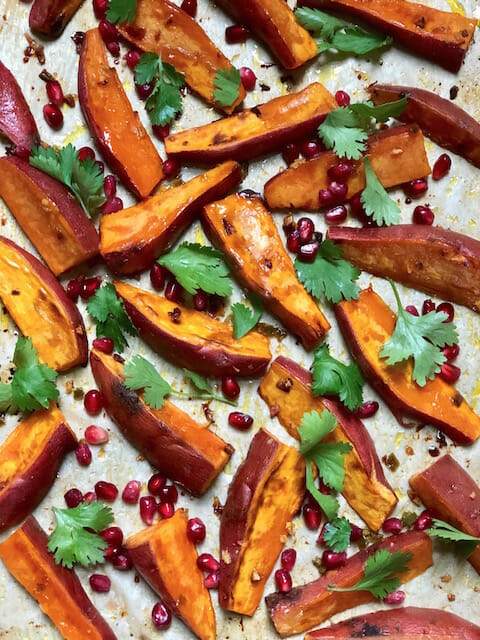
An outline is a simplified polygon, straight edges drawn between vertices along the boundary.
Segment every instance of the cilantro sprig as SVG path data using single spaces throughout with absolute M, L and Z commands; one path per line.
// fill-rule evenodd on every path
M 437 537 L 443 542 L 454 542 L 456 548 L 464 559 L 470 557 L 480 543 L 480 537 L 475 537 L 465 533 L 457 529 L 451 525 L 439 519 L 433 519 L 432 527 L 425 532 L 432 537 Z
M 135 83 L 140 84 L 155 82 L 153 89 L 146 102 L 146 109 L 153 125 L 159 125 L 163 126 L 171 122 L 183 109 L 182 96 L 180 89 L 185 83 L 184 75 L 176 70 L 171 64 L 162 61 L 161 56 L 150 52 L 143 54 L 135 68 Z
M 360 198 L 365 210 L 366 215 L 372 218 L 374 222 L 380 226 L 384 225 L 389 226 L 393 224 L 398 224 L 400 217 L 400 209 L 398 205 L 388 194 L 380 181 L 372 169 L 369 158 L 365 157 L 364 161 L 366 181 L 366 187 L 362 192 Z
M 329 348 L 328 344 L 324 344 L 314 353 L 314 360 L 312 368 L 312 390 L 314 394 L 319 396 L 326 395 L 338 395 L 340 399 L 348 409 L 353 410 L 363 405 L 363 390 L 364 380 L 360 371 L 355 363 L 347 365 L 332 357 L 329 352 Z
M 128 21 L 129 25 L 133 23 L 135 19 L 137 7 L 137 0 L 109 0 L 106 14 L 107 20 L 113 24 L 118 23 L 122 23 Z
M 381 358 L 386 358 L 387 365 L 391 366 L 413 358 L 414 362 L 412 377 L 417 384 L 422 387 L 440 371 L 440 367 L 446 360 L 441 348 L 445 346 L 450 346 L 458 342 L 458 335 L 454 323 L 446 323 L 447 313 L 432 311 L 422 316 L 414 316 L 406 311 L 402 306 L 398 291 L 393 281 L 389 279 L 397 302 L 398 314 L 395 330 L 391 337 L 381 348 L 379 354 Z
M 231 106 L 235 103 L 239 95 L 239 91 L 241 84 L 241 79 L 239 70 L 233 66 L 230 69 L 226 68 L 219 69 L 216 73 L 214 80 L 214 87 L 215 87 L 213 95 L 215 101 L 220 107 Z
M 121 353 L 128 344 L 124 334 L 135 336 L 137 332 L 130 319 L 125 309 L 124 303 L 117 295 L 116 290 L 113 284 L 107 283 L 98 289 L 87 304 L 87 310 L 90 315 L 96 322 L 96 335 L 98 338 L 107 337 L 113 340 L 115 350 Z
M 337 518 L 331 522 L 326 523 L 323 533 L 323 540 L 326 546 L 336 552 L 341 552 L 346 551 L 350 543 L 350 539 L 352 528 L 347 518 Z
M 259 320 L 263 312 L 263 307 L 260 297 L 254 293 L 249 294 L 249 300 L 252 306 L 252 309 L 241 303 L 234 303 L 231 308 L 233 316 L 233 327 L 235 338 L 240 339 L 255 327 Z
M 29 161 L 32 166 L 41 170 L 64 184 L 72 191 L 88 217 L 94 216 L 105 201 L 103 190 L 103 175 L 93 159 L 89 157 L 82 161 L 79 160 L 77 149 L 73 145 L 69 144 L 57 150 L 52 145 L 45 148 L 41 146 L 33 148 Z

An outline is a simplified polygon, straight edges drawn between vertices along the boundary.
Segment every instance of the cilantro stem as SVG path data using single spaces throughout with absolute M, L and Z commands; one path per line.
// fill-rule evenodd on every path
M 395 284 L 394 283 L 390 278 L 387 278 L 387 279 L 393 290 L 396 299 L 399 315 L 403 310 L 403 308 L 399 294 Z
M 172 389 L 170 393 L 172 393 L 180 397 L 188 399 L 212 400 L 216 400 L 232 406 L 238 406 L 238 402 L 231 400 L 215 394 L 197 394 L 189 392 L 183 392 Z

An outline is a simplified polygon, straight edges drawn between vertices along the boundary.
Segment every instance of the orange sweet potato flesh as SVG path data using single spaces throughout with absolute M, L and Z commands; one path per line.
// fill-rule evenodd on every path
M 76 305 L 69 299 L 64 290 L 52 273 L 35 257 L 8 239 L 0 236 L 0 297 L 11 316 L 23 334 L 31 338 L 34 346 L 37 350 L 40 361 L 59 371 L 66 371 L 77 365 L 85 364 L 88 356 L 88 346 L 84 324 Z
M 290 331 L 299 336 L 305 348 L 311 350 L 331 326 L 317 305 L 297 279 L 293 263 L 287 253 L 272 217 L 260 197 L 240 193 L 229 196 L 223 200 L 208 205 L 203 209 L 202 220 L 203 228 L 213 244 L 226 254 L 226 258 L 242 285 L 259 295 L 272 313 L 277 316 Z
M 168 189 L 136 205 L 107 216 L 103 216 L 100 221 L 101 245 L 101 254 L 110 270 L 116 273 L 128 274 L 137 272 L 147 268 L 163 253 L 168 251 L 185 229 L 190 226 L 194 219 L 204 205 L 226 195 L 241 179 L 241 168 L 236 162 L 229 161 L 194 178 L 182 185 Z
M 187 528 L 188 514 L 182 509 L 178 509 L 171 519 L 166 519 L 131 536 L 125 542 L 136 569 L 150 586 L 162 599 L 175 615 L 183 621 L 200 640 L 216 640 L 216 628 L 215 615 L 209 591 L 204 585 L 203 573 L 197 566 L 197 552 L 195 546 L 187 537 Z
M 51 620 L 65 639 L 72 640 L 117 640 L 116 636 L 91 602 L 76 575 L 73 571 L 55 563 L 53 555 L 47 551 L 48 537 L 33 516 L 29 516 L 22 526 L 0 544 L 0 557 L 12 575 L 38 603 L 41 609 Z
M 360 292 L 358 301 L 342 302 L 335 306 L 337 321 L 352 355 L 368 381 L 383 398 L 398 421 L 405 426 L 412 426 L 404 420 L 406 416 L 437 427 L 459 444 L 472 444 L 480 435 L 480 419 L 459 392 L 452 386 L 441 379 L 438 375 L 432 380 L 428 380 L 423 387 L 418 386 L 412 379 L 413 364 L 411 360 L 392 366 L 388 366 L 385 359 L 379 358 L 379 350 L 390 338 L 395 328 L 396 316 L 380 297 L 371 288 Z
M 313 83 L 301 91 L 276 98 L 268 102 L 243 111 L 235 115 L 170 135 L 165 139 L 165 148 L 169 157 L 190 162 L 211 163 L 232 159 L 239 160 L 250 160 L 255 157 L 281 149 L 289 142 L 295 142 L 313 133 L 326 116 L 328 112 L 337 107 L 335 99 L 325 87 L 318 83 Z
M 327 620 L 336 614 L 362 604 L 374 601 L 374 596 L 368 591 L 337 592 L 328 590 L 328 585 L 332 584 L 340 588 L 345 588 L 356 584 L 364 575 L 365 564 L 369 556 L 381 549 L 386 549 L 391 553 L 399 551 L 412 554 L 412 558 L 408 563 L 407 571 L 398 575 L 403 584 L 422 574 L 433 564 L 431 538 L 423 532 L 411 531 L 384 539 L 379 543 L 372 545 L 350 557 L 342 568 L 329 571 L 315 581 L 294 588 L 286 594 L 275 593 L 266 597 L 267 611 L 279 635 L 284 637 L 305 631 Z
M 80 106 L 94 138 L 106 160 L 122 181 L 139 198 L 147 197 L 163 177 L 162 160 L 141 122 L 137 112 L 134 112 L 115 69 L 109 66 L 105 46 L 97 29 L 92 29 L 86 32 L 79 63 L 78 78 L 78 92 Z
M 213 43 L 197 21 L 169 0 L 137 0 L 136 18 L 131 25 L 124 23 L 118 27 L 122 36 L 140 50 L 157 53 L 162 56 L 162 60 L 171 64 L 180 72 L 184 74 L 186 83 L 210 104 L 218 107 L 230 114 L 243 100 L 246 94 L 242 84 L 240 85 L 237 98 L 231 106 L 219 107 L 214 98 L 214 82 L 217 72 L 222 69 L 230 69 L 232 64 Z
M 74 14 L 83 2 L 83 0 L 35 0 L 31 8 L 29 18 L 29 25 L 32 31 L 54 38 L 58 37 L 63 31 Z
M 349 442 L 353 448 L 345 457 L 345 476 L 342 494 L 371 530 L 377 531 L 399 501 L 386 479 L 372 439 L 362 422 L 340 404 L 332 399 L 315 396 L 311 389 L 311 374 L 291 360 L 281 356 L 274 361 L 259 387 L 259 394 L 291 436 L 299 440 L 298 427 L 305 412 L 329 410 L 334 414 L 337 420 L 337 427 L 325 440 L 332 442 Z
M 369 158 L 373 170 L 386 189 L 430 174 L 431 170 L 425 150 L 423 134 L 416 124 L 408 126 L 403 125 L 380 131 L 369 137 L 367 145 Z M 328 169 L 338 163 L 338 158 L 333 151 L 326 151 L 313 159 L 295 164 L 273 177 L 264 186 L 264 196 L 270 208 L 297 208 L 314 212 L 320 208 L 318 192 L 329 187 Z M 347 182 L 348 190 L 345 201 L 364 189 L 366 185 L 365 178 L 364 160 L 352 161 L 354 169 Z
M 427 58 L 453 72 L 459 71 L 473 36 L 476 21 L 454 12 L 442 11 L 426 5 L 403 0 L 335 0 L 300 0 L 298 5 L 344 12 L 362 19 L 381 31 L 392 36 L 397 42 L 410 49 L 417 55 Z
M 265 584 L 283 547 L 288 525 L 301 505 L 305 491 L 305 462 L 295 449 L 284 445 L 264 429 L 260 429 L 252 440 L 247 456 L 239 468 L 229 488 L 227 499 L 223 509 L 220 527 L 220 567 L 219 602 L 222 608 L 252 617 L 260 602 Z
M 457 462 L 448 454 L 440 458 L 423 471 L 411 477 L 409 481 L 411 486 L 414 491 L 437 518 L 447 522 L 471 536 L 480 537 L 480 487 L 458 462 Z M 468 560 L 480 575 L 480 546 L 478 545 Z

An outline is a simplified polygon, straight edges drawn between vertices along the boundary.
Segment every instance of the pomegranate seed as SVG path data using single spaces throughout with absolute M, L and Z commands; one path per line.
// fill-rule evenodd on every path
M 77 461 L 81 466 L 89 466 L 92 460 L 92 454 L 89 445 L 86 443 L 80 443 L 75 450 L 75 453 Z
M 348 187 L 346 184 L 335 181 L 332 181 L 329 185 L 329 190 L 335 200 L 344 200 L 348 191 Z
M 335 202 L 335 197 L 330 189 L 321 189 L 319 192 L 319 205 L 320 209 L 321 209 L 333 206 Z
M 105 196 L 108 198 L 113 198 L 115 195 L 117 186 L 115 176 L 111 175 L 107 175 L 104 179 L 104 186 L 103 184 Z
M 120 547 L 123 542 L 123 533 L 119 526 L 112 526 L 99 533 L 110 546 L 116 546 Z
M 336 569 L 344 566 L 346 562 L 347 558 L 346 552 L 335 552 L 331 550 L 325 550 L 322 555 L 322 563 L 324 567 L 328 570 Z
M 392 517 L 385 520 L 382 526 L 383 533 L 398 534 L 402 531 L 403 527 L 402 521 L 398 518 Z
M 429 510 L 424 510 L 418 517 L 413 524 L 413 528 L 418 531 L 423 531 L 431 527 L 432 523 L 432 516 Z
M 327 173 L 330 180 L 335 181 L 339 183 L 344 183 L 347 181 L 353 170 L 352 166 L 345 162 L 341 162 L 333 166 L 328 169 Z
M 436 305 L 431 299 L 427 299 L 423 302 L 422 309 L 422 315 L 425 315 L 432 311 L 434 311 L 436 307 Z
M 160 474 L 156 473 L 149 479 L 148 486 L 148 490 L 153 496 L 158 496 L 166 484 L 166 478 Z
M 141 52 L 135 49 L 131 49 L 125 54 L 124 58 L 128 66 L 133 72 L 139 61 L 141 56 Z
M 110 338 L 105 337 L 101 338 L 97 338 L 93 340 L 93 347 L 99 351 L 108 355 L 113 353 L 114 347 L 114 341 Z
M 122 548 L 122 551 L 112 560 L 112 564 L 115 569 L 122 571 L 128 571 L 133 567 L 133 563 L 127 549 Z
M 319 507 L 307 504 L 302 507 L 303 508 L 302 512 L 306 527 L 310 530 L 314 531 L 319 529 L 321 523 L 322 517 L 322 513 Z
M 105 575 L 101 574 L 94 574 L 89 577 L 90 586 L 93 592 L 100 593 L 109 593 L 111 586 L 111 581 L 109 577 Z
M 169 136 L 170 132 L 170 126 L 171 125 L 168 124 L 164 125 L 153 125 L 152 129 L 156 137 L 162 141 Z
M 216 589 L 218 588 L 219 580 L 219 572 L 217 571 L 212 573 L 211 573 L 204 577 L 204 586 L 208 589 Z
M 99 160 L 95 160 L 95 163 L 94 163 L 98 170 L 100 174 L 103 174 L 104 172 L 104 164 L 103 162 Z
M 322 143 L 318 140 L 307 140 L 300 144 L 300 149 L 303 156 L 306 160 L 312 159 L 316 157 L 323 151 L 323 147 Z
M 393 592 L 388 594 L 387 595 L 383 600 L 386 604 L 394 605 L 401 604 L 404 602 L 406 596 L 404 591 L 402 590 L 397 590 Z
M 165 291 L 165 295 L 166 299 L 172 302 L 176 302 L 181 303 L 183 302 L 183 287 L 175 280 L 170 280 L 167 284 Z
M 290 574 L 287 570 L 283 569 L 279 569 L 275 571 L 275 581 L 278 592 L 284 593 L 288 593 L 292 588 L 292 579 Z
M 193 18 L 195 18 L 197 10 L 197 0 L 183 0 L 182 4 L 181 5 L 181 9 L 184 11 Z
M 441 179 L 447 175 L 450 170 L 452 162 L 450 156 L 443 152 L 435 162 L 433 167 L 432 174 L 433 179 L 437 181 Z
M 141 100 L 145 101 L 149 97 L 152 92 L 154 87 L 154 82 L 149 82 L 151 83 L 147 83 L 141 84 L 135 83 L 135 89 L 138 96 Z
M 283 569 L 287 571 L 291 571 L 295 565 L 297 553 L 294 548 L 290 548 L 283 551 L 281 555 L 281 565 Z
M 338 105 L 338 106 L 342 107 L 347 106 L 350 104 L 350 98 L 349 94 L 342 90 L 340 90 L 335 93 L 335 99 Z
M 166 159 L 163 164 L 163 172 L 165 177 L 169 179 L 177 176 L 180 171 L 180 164 L 176 161 L 172 159 Z
M 428 182 L 426 178 L 419 178 L 403 185 L 404 193 L 408 196 L 412 198 L 416 198 L 420 197 L 426 193 L 428 189 Z
M 126 485 L 122 493 L 122 499 L 125 503 L 130 504 L 135 504 L 138 502 L 140 494 L 141 484 L 138 480 L 130 480 Z
M 68 508 L 73 508 L 77 506 L 83 502 L 83 494 L 78 488 L 73 488 L 69 490 L 63 495 Z
M 246 91 L 253 91 L 256 84 L 257 78 L 253 70 L 249 67 L 243 66 L 239 70 L 241 81 L 243 86 Z
M 158 507 L 158 511 L 162 517 L 162 518 L 166 519 L 170 518 L 174 515 L 175 511 L 175 508 L 173 504 L 165 502 L 166 503 L 161 503 Z
M 150 281 L 154 289 L 158 291 L 162 291 L 165 285 L 165 280 L 166 270 L 162 266 L 155 262 L 152 266 L 150 272 Z
M 197 566 L 200 570 L 211 573 L 218 572 L 220 568 L 220 564 L 211 554 L 207 553 L 201 553 L 197 558 Z
M 419 317 L 419 313 L 417 309 L 414 305 L 407 305 L 405 308 L 406 311 L 412 315 Z
M 343 205 L 338 205 L 325 211 L 325 222 L 329 225 L 338 225 L 342 223 L 346 220 L 347 216 L 347 208 Z
M 148 525 L 152 525 L 157 508 L 157 504 L 156 499 L 152 496 L 145 496 L 140 499 L 140 515 L 142 520 Z
M 104 429 L 95 425 L 91 425 L 86 428 L 85 433 L 85 438 L 88 443 L 92 445 L 99 445 L 107 443 L 109 440 L 109 436 L 108 432 Z
M 95 493 L 91 491 L 84 493 L 83 501 L 84 503 L 88 503 L 90 504 L 97 499 L 97 497 Z
M 459 355 L 460 349 L 458 344 L 454 344 L 454 345 L 444 347 L 442 350 L 446 358 L 447 362 L 451 362 L 453 360 Z
M 165 630 L 170 627 L 172 619 L 172 615 L 170 611 L 163 602 L 157 602 L 154 606 L 152 610 L 152 622 L 156 629 Z
M 226 28 L 225 33 L 225 38 L 227 43 L 231 44 L 244 43 L 248 38 L 250 34 L 248 30 L 244 27 L 240 25 L 234 25 Z
M 319 491 L 324 495 L 330 495 L 331 491 L 330 487 L 326 484 L 324 482 L 322 478 L 319 478 L 318 485 L 319 483 Z M 312 497 L 312 498 L 315 505 L 316 503 Z
M 286 163 L 290 165 L 299 157 L 300 153 L 299 147 L 293 143 L 288 143 L 284 148 L 282 152 L 282 156 Z
M 121 198 L 115 196 L 113 197 L 108 197 L 104 203 L 101 207 L 101 214 L 106 215 L 112 214 L 123 209 L 123 202 Z
M 312 263 L 315 259 L 320 245 L 318 241 L 314 241 L 300 246 L 297 254 L 300 261 L 308 263 Z
M 207 293 L 201 290 L 199 290 L 193 297 L 193 302 L 196 310 L 200 311 L 204 311 L 207 307 L 209 298 Z
M 116 58 L 118 58 L 120 54 L 120 47 L 119 43 L 114 41 L 115 42 L 108 42 L 106 43 L 106 47 L 111 54 Z
M 441 367 L 439 375 L 444 381 L 450 384 L 454 384 L 459 378 L 461 374 L 461 369 L 457 366 L 451 363 L 445 362 Z
M 157 493 L 160 503 L 170 503 L 175 504 L 178 500 L 178 491 L 175 485 L 167 485 L 169 486 L 164 486 L 158 489 L 158 493 Z
M 110 545 L 111 546 L 108 546 L 104 553 L 104 557 L 107 562 L 112 562 L 121 552 L 121 547 L 118 547 Z
M 93 150 L 89 147 L 88 146 L 84 146 L 79 149 L 78 154 L 79 161 L 82 162 L 86 160 L 88 158 L 92 158 L 90 159 L 95 160 L 95 154 Z
M 363 419 L 367 419 L 371 417 L 376 414 L 379 408 L 379 403 L 376 401 L 366 401 L 363 406 L 355 410 L 355 414 L 358 418 Z
M 240 387 L 238 383 L 234 377 L 226 377 L 222 378 L 222 392 L 225 397 L 229 399 L 234 399 L 238 397 L 240 392 Z
M 101 411 L 103 407 L 103 399 L 100 391 L 96 390 L 89 390 L 84 397 L 84 407 L 88 414 L 93 415 L 98 415 Z
M 58 130 L 62 127 L 63 123 L 63 115 L 60 109 L 57 105 L 51 103 L 47 103 L 43 108 L 43 112 L 44 118 L 47 124 L 54 130 Z
M 199 517 L 188 519 L 187 528 L 187 536 L 190 541 L 194 544 L 202 543 L 205 538 L 206 534 L 206 528 L 204 523 Z
M 360 540 L 363 536 L 363 529 L 360 527 L 352 523 L 350 523 L 351 528 L 350 539 L 351 543 L 356 542 Z
M 322 527 L 318 536 L 316 542 L 319 546 L 325 545 L 324 535 L 328 522 L 325 522 Z
M 93 0 L 93 8 L 95 16 L 98 20 L 104 20 L 106 15 L 107 7 L 108 9 L 108 0 Z
M 64 101 L 64 96 L 62 88 L 60 84 L 57 80 L 51 80 L 46 83 L 46 90 L 49 101 L 54 104 L 58 106 L 62 105 Z
M 287 240 L 287 249 L 291 252 L 297 254 L 299 250 L 300 246 L 300 235 L 299 230 L 295 229 L 288 235 Z
M 100 286 L 102 281 L 100 276 L 96 276 L 91 278 L 87 278 L 82 281 L 80 291 L 80 297 L 84 300 L 88 300 L 97 290 Z
M 363 220 L 366 216 L 365 211 L 363 205 L 361 201 L 361 193 L 356 194 L 350 198 L 349 203 L 351 211 L 352 216 Z
M 236 428 L 240 430 L 246 430 L 250 428 L 253 423 L 253 419 L 250 415 L 239 412 L 231 412 L 228 417 L 228 421 L 229 425 Z
M 312 240 L 314 231 L 315 231 L 315 227 L 313 221 L 307 217 L 303 217 L 298 220 L 297 225 L 297 229 L 299 234 L 299 238 L 301 243 L 307 243 Z
M 105 481 L 98 481 L 95 485 L 95 491 L 97 498 L 109 502 L 113 502 L 116 498 L 118 494 L 118 488 L 112 483 Z
M 98 28 L 102 39 L 105 43 L 114 42 L 118 40 L 119 35 L 116 27 L 106 19 L 102 19 L 99 24 Z
M 426 205 L 419 205 L 415 207 L 413 214 L 413 223 L 417 224 L 432 226 L 435 217 L 431 209 Z
M 440 304 L 439 304 L 437 308 L 437 312 L 441 312 L 446 313 L 447 317 L 444 321 L 444 323 L 449 323 L 453 321 L 454 320 L 455 312 L 454 308 L 452 304 L 448 302 L 444 302 Z
M 67 296 L 73 301 L 76 302 L 78 299 L 80 293 L 81 287 L 80 283 L 77 279 L 73 279 L 68 282 L 66 289 Z

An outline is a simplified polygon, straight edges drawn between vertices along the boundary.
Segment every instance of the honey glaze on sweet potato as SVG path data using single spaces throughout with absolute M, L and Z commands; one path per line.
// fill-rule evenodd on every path
M 160 596 L 172 613 L 182 620 L 200 640 L 216 640 L 216 627 L 215 614 L 208 589 L 204 585 L 204 577 L 202 572 L 197 566 L 197 551 L 195 545 L 187 538 L 187 526 L 188 514 L 182 508 L 175 512 L 172 518 L 166 519 L 131 536 L 126 540 L 126 545 L 136 569 L 156 594 Z
M 345 476 L 342 494 L 371 530 L 377 531 L 392 511 L 398 501 L 396 495 L 386 479 L 372 439 L 362 422 L 335 400 L 316 396 L 311 392 L 311 374 L 291 360 L 281 356 L 274 361 L 259 387 L 259 393 L 281 423 L 292 437 L 299 439 L 297 428 L 305 412 L 316 411 L 321 414 L 324 409 L 331 411 L 337 419 L 337 428 L 324 439 L 330 442 L 349 442 L 353 448 L 345 457 Z
M 37 32 L 50 37 L 56 38 L 61 34 L 74 14 L 83 2 L 83 0 L 34 0 L 30 11 L 29 20 L 29 25 L 32 31 Z
M 401 425 L 410 426 L 405 420 L 406 416 L 437 427 L 459 444 L 472 444 L 480 435 L 480 419 L 463 397 L 455 388 L 441 379 L 438 375 L 432 380 L 428 380 L 423 388 L 419 386 L 412 379 L 413 364 L 411 360 L 389 367 L 384 359 L 379 356 L 380 349 L 390 338 L 395 328 L 396 316 L 379 296 L 370 288 L 360 292 L 358 301 L 342 302 L 334 307 L 339 327 L 356 362 L 371 385 L 382 397 Z

